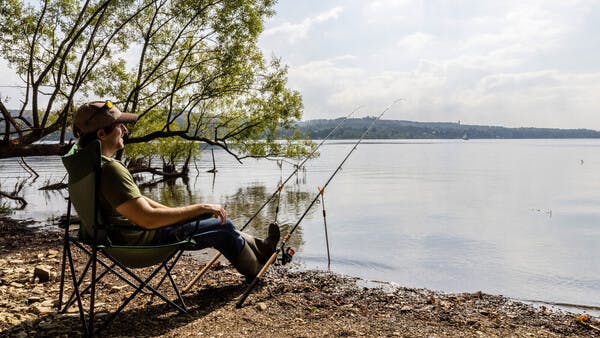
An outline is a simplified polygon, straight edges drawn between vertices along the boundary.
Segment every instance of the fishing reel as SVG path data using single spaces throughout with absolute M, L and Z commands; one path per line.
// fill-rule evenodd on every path
M 283 246 L 281 249 L 281 258 L 278 258 L 282 266 L 291 262 L 294 254 L 295 254 L 295 251 L 290 247 L 289 247 L 286 249 L 285 250 Z

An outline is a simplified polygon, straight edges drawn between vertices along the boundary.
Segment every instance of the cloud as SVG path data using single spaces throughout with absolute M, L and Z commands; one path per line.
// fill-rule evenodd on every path
M 462 54 L 460 58 L 465 59 L 470 59 L 469 62 L 479 64 L 483 67 L 510 67 L 519 65 L 535 54 L 553 47 L 556 47 L 567 34 L 571 26 L 565 18 L 558 13 L 529 5 L 519 5 L 503 16 L 476 20 L 472 20 L 481 24 L 474 24 L 473 29 L 474 33 L 459 45 L 458 51 Z
M 379 0 L 375 1 L 370 1 L 366 2 L 363 11 L 367 22 L 375 24 L 391 24 L 408 21 L 415 18 L 415 15 L 421 18 L 422 6 L 421 1 L 409 0 Z
M 302 22 L 294 24 L 295 23 L 286 22 L 278 26 L 266 29 L 263 34 L 264 36 L 281 35 L 285 35 L 289 43 L 293 44 L 303 39 L 307 38 L 309 30 L 316 24 L 328 21 L 333 19 L 337 19 L 343 10 L 341 7 L 335 7 L 325 12 L 319 13 L 314 16 L 306 18 Z
M 595 38 L 598 25 L 596 18 L 600 10 L 597 2 L 590 0 L 559 1 L 549 0 L 486 2 L 471 0 L 457 2 L 410 0 L 376 0 L 365 2 L 344 2 L 344 16 L 323 26 L 323 34 L 312 34 L 310 41 L 303 40 L 318 21 L 335 16 L 332 11 L 311 15 L 300 23 L 271 29 L 270 34 L 288 34 L 283 40 L 294 40 L 294 46 L 279 42 L 271 44 L 285 62 L 290 62 L 289 85 L 301 92 L 305 106 L 304 119 L 342 116 L 361 104 L 367 107 L 363 113 L 372 115 L 399 97 L 407 99 L 386 114 L 387 118 L 427 121 L 460 121 L 464 123 L 522 126 L 600 129 L 599 106 L 594 94 L 600 91 L 600 69 L 594 61 L 600 50 Z M 295 5 L 283 5 L 293 17 Z
M 404 50 L 411 52 L 419 52 L 423 50 L 431 45 L 435 38 L 433 35 L 420 32 L 417 32 L 406 36 L 397 42 L 397 46 Z
M 576 128 L 582 127 L 600 129 L 600 122 L 596 122 L 597 113 L 595 95 L 600 89 L 600 73 L 581 73 L 552 71 L 538 71 L 483 74 L 476 70 L 462 68 L 459 64 L 442 64 L 423 59 L 412 72 L 388 71 L 373 73 L 352 65 L 345 65 L 342 59 L 333 58 L 308 63 L 290 70 L 289 79 L 292 86 L 302 89 L 305 105 L 305 119 L 341 116 L 361 105 L 366 106 L 362 114 L 373 115 L 399 97 L 407 100 L 396 106 L 387 114 L 386 118 L 426 121 L 455 121 L 460 120 L 464 123 L 499 125 L 518 127 L 522 126 Z

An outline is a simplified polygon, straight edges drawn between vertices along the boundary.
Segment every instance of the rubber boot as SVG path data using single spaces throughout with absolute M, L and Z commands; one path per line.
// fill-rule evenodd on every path
M 231 264 L 242 274 L 249 280 L 253 279 L 261 269 L 262 265 L 258 260 L 254 252 L 246 241 L 241 251 L 236 258 L 230 260 Z
M 240 233 L 252 250 L 261 264 L 266 263 L 271 256 L 275 251 L 280 238 L 280 232 L 279 227 L 277 223 L 272 223 L 269 225 L 268 236 L 264 240 L 258 239 L 248 234 L 244 233 Z

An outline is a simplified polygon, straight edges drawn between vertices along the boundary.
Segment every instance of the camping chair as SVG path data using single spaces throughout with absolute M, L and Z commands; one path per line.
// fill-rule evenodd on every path
M 159 297 L 176 310 L 186 314 L 186 308 L 178 288 L 171 274 L 171 270 L 179 259 L 185 247 L 194 243 L 192 239 L 172 244 L 151 246 L 135 246 L 113 245 L 107 233 L 111 225 L 104 222 L 99 206 L 99 193 L 101 173 L 101 145 L 98 140 L 80 150 L 76 145 L 61 159 L 69 175 L 68 188 L 69 194 L 65 229 L 60 290 L 58 305 L 59 312 L 65 312 L 76 300 L 85 336 L 94 335 L 108 326 L 131 300 L 143 291 Z M 107 273 L 113 273 L 136 290 L 94 331 L 94 307 L 96 295 L 96 285 Z M 73 261 L 72 250 L 76 246 L 90 258 L 78 277 Z M 167 277 L 178 296 L 174 302 L 157 290 Z M 70 279 L 72 280 L 73 292 L 63 306 L 63 297 L 67 260 L 69 267 Z M 70 232 L 71 218 L 71 205 L 73 205 L 80 219 L 80 225 L 76 236 Z M 144 280 L 131 269 L 156 266 Z M 153 287 L 148 284 L 164 269 L 164 275 L 157 286 Z M 85 293 L 89 293 L 89 310 L 86 318 L 83 301 Z M 99 263 L 105 270 L 98 274 L 97 267 Z M 89 285 L 83 289 L 87 274 Z M 117 267 L 125 274 L 118 272 Z

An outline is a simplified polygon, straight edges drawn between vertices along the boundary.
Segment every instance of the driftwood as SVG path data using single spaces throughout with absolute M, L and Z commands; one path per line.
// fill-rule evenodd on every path
M 137 185 L 140 188 L 144 188 L 154 186 L 160 183 L 172 181 L 178 178 L 186 178 L 188 174 L 188 170 L 176 171 L 168 171 L 160 170 L 155 168 L 147 167 L 142 168 L 130 168 L 129 170 L 131 174 L 148 173 L 155 175 L 161 176 L 161 178 L 157 180 L 152 180 L 148 182 L 144 182 Z M 139 181 L 139 178 L 134 177 L 134 180 Z
M 40 177 L 39 176 L 39 174 L 32 168 L 27 163 L 24 158 L 25 157 L 21 157 L 19 162 L 18 162 L 24 170 L 25 170 L 31 175 L 29 176 L 33 176 L 36 178 Z
M 27 180 L 21 180 L 16 183 L 12 192 L 8 193 L 9 192 L 1 191 L 0 189 L 0 197 L 4 197 L 18 202 L 22 205 L 21 206 L 18 210 L 22 209 L 28 204 L 26 200 L 22 197 L 21 197 L 16 194 L 19 194 L 22 190 L 26 181 Z
M 61 190 L 67 188 L 68 186 L 66 183 L 60 182 L 59 183 L 49 184 L 38 189 L 41 190 Z
M 65 183 L 64 182 L 67 177 L 68 174 L 65 174 L 61 180 L 58 183 L 50 184 L 47 182 L 47 184 L 39 189 L 40 190 L 60 190 L 64 189 L 68 187 L 69 186 Z
M 13 194 L 0 191 L 0 197 L 4 197 L 13 200 L 18 201 L 21 205 L 21 209 L 25 207 L 28 204 L 26 200 L 22 197 L 17 196 Z
M 134 174 L 143 173 L 150 173 L 154 175 L 158 175 L 162 176 L 166 179 L 167 178 L 173 178 L 180 177 L 184 175 L 187 175 L 187 173 L 182 171 L 183 172 L 172 171 L 174 172 L 168 172 L 157 169 L 155 168 L 148 167 L 144 168 L 130 168 L 129 170 L 132 175 Z
M 211 149 L 212 158 L 213 168 L 209 170 L 207 170 L 207 172 L 212 173 L 216 173 L 218 170 L 217 171 L 216 166 L 214 154 L 214 149 Z

